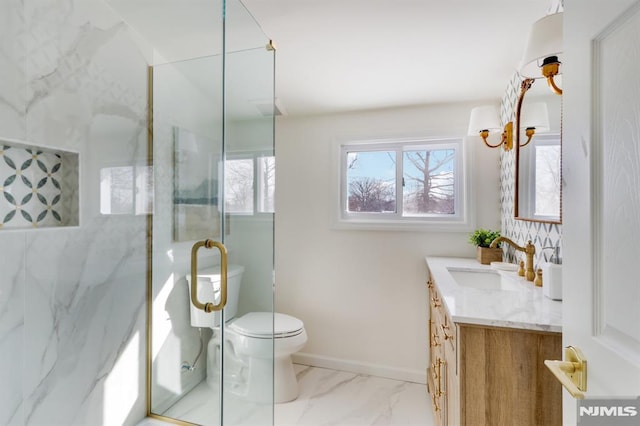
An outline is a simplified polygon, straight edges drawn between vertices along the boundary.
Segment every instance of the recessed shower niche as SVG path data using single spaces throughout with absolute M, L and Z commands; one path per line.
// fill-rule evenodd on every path
M 78 153 L 48 149 L 22 142 L 0 139 L 0 230 L 34 228 L 44 228 L 70 226 L 77 226 L 79 222 L 78 192 L 79 178 L 79 168 Z

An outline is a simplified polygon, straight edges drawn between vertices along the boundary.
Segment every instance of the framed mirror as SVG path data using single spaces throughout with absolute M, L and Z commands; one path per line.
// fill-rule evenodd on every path
M 551 92 L 544 80 L 535 80 L 531 87 L 525 94 L 520 113 L 520 146 L 515 145 L 515 184 L 514 217 L 518 220 L 522 220 L 560 224 L 562 222 L 561 147 L 562 97 Z M 527 129 L 530 125 L 536 127 L 535 133 L 528 144 Z M 545 122 L 544 117 L 545 113 L 549 116 Z

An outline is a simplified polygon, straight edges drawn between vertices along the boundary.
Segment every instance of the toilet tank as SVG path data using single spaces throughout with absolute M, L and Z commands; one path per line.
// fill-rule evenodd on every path
M 218 303 L 220 295 L 220 265 L 209 268 L 203 269 L 199 271 L 197 280 L 199 301 L 203 303 Z M 233 319 L 237 312 L 242 275 L 244 271 L 244 267 L 239 265 L 229 264 L 227 268 L 227 302 L 224 309 L 226 322 Z M 189 297 L 191 324 L 194 327 L 208 327 L 210 328 L 219 327 L 221 314 L 218 312 L 207 313 L 202 310 L 196 308 L 191 301 L 190 293 Z M 189 292 L 190 292 L 192 283 L 190 274 L 186 276 Z

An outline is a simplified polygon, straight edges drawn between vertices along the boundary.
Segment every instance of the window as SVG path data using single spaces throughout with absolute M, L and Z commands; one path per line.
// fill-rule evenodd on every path
M 561 146 L 560 135 L 554 134 L 535 135 L 534 143 L 524 148 L 520 154 L 520 176 L 530 177 L 527 179 L 521 179 L 520 188 L 519 209 L 525 212 L 533 212 L 528 217 L 543 220 L 552 220 L 558 217 L 560 212 L 561 174 Z
M 253 159 L 239 159 L 231 160 L 227 159 L 225 163 L 224 170 L 225 175 L 224 180 L 224 188 L 225 208 L 227 213 L 249 214 L 253 214 L 254 174 L 254 166 Z
M 552 216 L 557 215 L 560 210 L 560 176 L 559 172 L 561 169 L 560 161 L 561 155 L 560 143 L 550 144 L 535 144 L 535 216 Z
M 153 193 L 153 169 L 149 166 L 121 166 L 104 168 L 100 169 L 100 213 L 104 215 L 115 215 L 132 214 L 139 215 L 152 213 Z
M 257 159 L 258 167 L 258 180 L 257 178 L 258 188 L 257 194 L 258 202 L 258 212 L 265 213 L 273 213 L 275 210 L 275 156 L 264 156 Z
M 224 194 L 226 212 L 233 214 L 246 215 L 257 213 L 274 213 L 275 177 L 275 157 L 271 156 L 255 155 L 257 156 L 229 158 L 225 161 Z
M 435 224 L 466 224 L 468 216 L 465 212 L 464 156 L 462 148 L 462 140 L 422 140 L 378 143 L 374 142 L 356 142 L 342 145 L 340 151 L 341 158 L 340 203 L 341 208 L 340 221 L 346 223 L 415 224 L 422 225 Z

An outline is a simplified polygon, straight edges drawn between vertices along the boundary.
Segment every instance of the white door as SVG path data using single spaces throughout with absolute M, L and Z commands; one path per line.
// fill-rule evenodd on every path
M 563 99 L 563 250 L 564 314 L 563 344 L 580 348 L 588 361 L 588 378 L 586 398 L 637 397 L 640 393 L 640 0 L 565 0 L 564 22 Z M 579 420 L 575 400 L 564 391 L 564 425 L 573 425 Z M 634 424 L 640 424 L 639 414 Z

